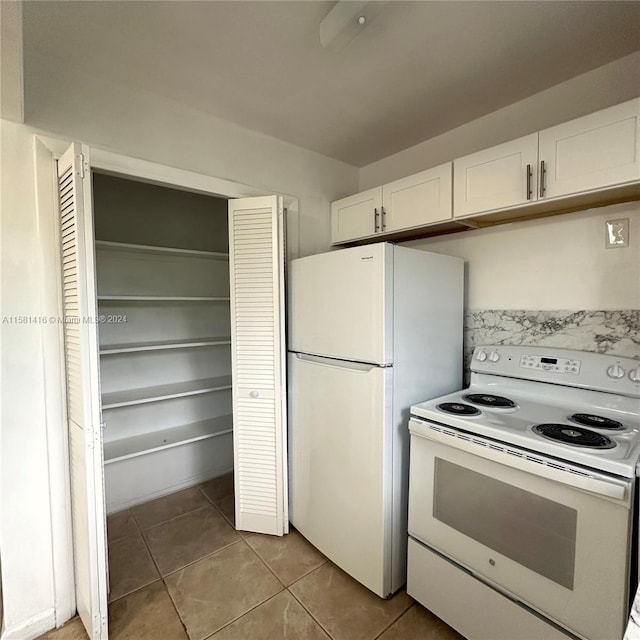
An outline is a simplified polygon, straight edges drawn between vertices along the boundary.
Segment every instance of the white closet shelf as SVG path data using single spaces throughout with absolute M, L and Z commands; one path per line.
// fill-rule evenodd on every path
M 229 259 L 229 253 L 177 248 L 160 246 L 143 245 L 108 241 L 95 240 L 95 244 L 97 249 L 126 251 L 142 253 L 148 253 L 190 257 L 197 257 L 226 260 Z
M 232 339 L 228 336 L 220 337 L 206 337 L 191 339 L 183 339 L 164 341 L 134 343 L 128 344 L 122 344 L 104 345 L 100 347 L 100 355 L 108 355 L 160 350 L 214 346 L 230 344 Z
M 104 463 L 108 464 L 197 441 L 232 433 L 233 427 L 233 415 L 224 415 L 219 417 L 137 436 L 133 436 L 104 443 Z
M 181 301 L 202 302 L 211 301 L 226 302 L 230 301 L 230 297 L 208 296 L 150 296 L 128 295 L 98 295 L 98 301 L 139 301 L 143 302 L 148 301 L 165 301 L 169 302 L 174 301 Z
M 213 378 L 203 379 L 177 383 L 106 393 L 102 395 L 102 408 L 106 410 L 116 408 L 153 402 L 229 389 L 231 388 L 231 375 Z

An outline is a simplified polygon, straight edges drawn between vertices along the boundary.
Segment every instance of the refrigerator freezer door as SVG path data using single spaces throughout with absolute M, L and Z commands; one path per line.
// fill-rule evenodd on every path
M 343 570 L 381 597 L 386 597 L 391 591 L 391 411 L 390 404 L 393 369 L 289 353 L 290 394 L 289 398 L 290 520 L 300 533 Z
M 348 360 L 381 364 L 392 364 L 392 339 L 393 245 L 380 243 L 371 245 L 340 250 L 293 260 L 289 268 L 289 350 Z

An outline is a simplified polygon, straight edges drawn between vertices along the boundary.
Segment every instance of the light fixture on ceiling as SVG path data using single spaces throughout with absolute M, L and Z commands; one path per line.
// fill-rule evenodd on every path
M 335 52 L 342 50 L 369 23 L 378 15 L 387 2 L 380 0 L 367 1 L 339 0 L 321 22 L 319 28 L 320 42 L 323 47 Z

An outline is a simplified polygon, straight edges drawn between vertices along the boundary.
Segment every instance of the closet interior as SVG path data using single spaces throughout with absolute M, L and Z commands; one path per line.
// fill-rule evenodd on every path
M 99 347 L 103 425 L 105 489 L 108 514 L 141 503 L 229 472 L 233 467 L 229 264 L 227 200 L 94 172 L 93 181 L 96 269 L 99 322 Z

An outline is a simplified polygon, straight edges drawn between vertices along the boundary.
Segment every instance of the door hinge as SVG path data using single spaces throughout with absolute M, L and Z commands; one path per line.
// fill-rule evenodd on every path
M 100 613 L 94 613 L 93 618 L 93 637 L 99 638 L 103 637 L 103 631 L 105 630 L 107 619 L 105 615 Z
M 84 178 L 85 174 L 85 161 L 84 154 L 81 153 L 76 156 L 77 166 L 77 174 L 80 178 Z
M 93 449 L 97 446 L 99 446 L 102 438 L 102 432 L 105 427 L 105 422 L 100 422 L 98 429 L 92 427 L 90 436 L 87 441 L 87 446 L 89 449 Z

